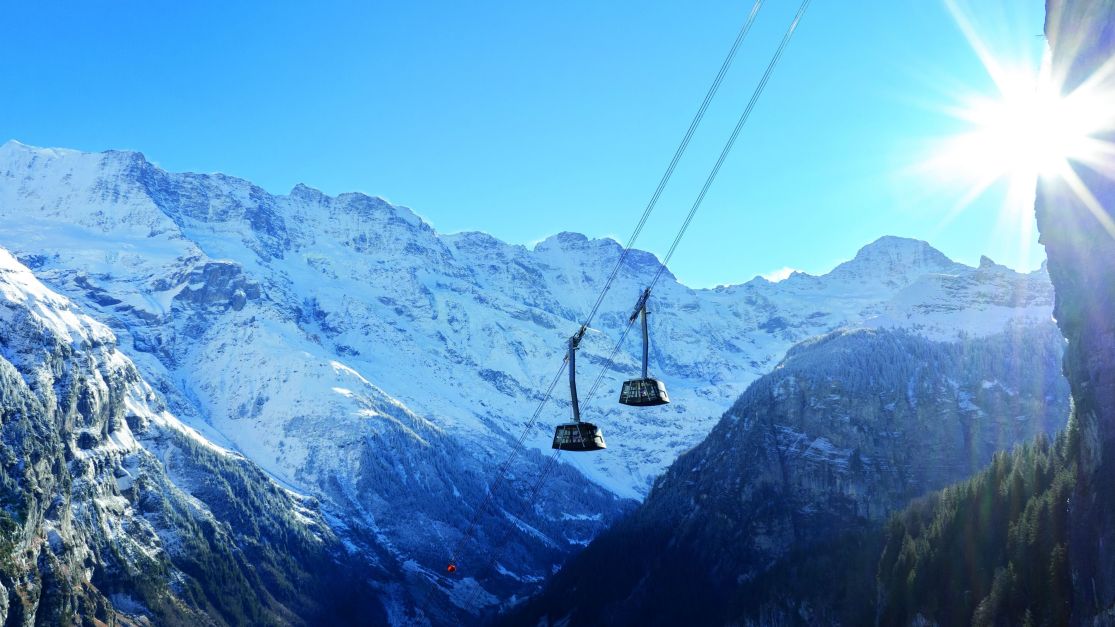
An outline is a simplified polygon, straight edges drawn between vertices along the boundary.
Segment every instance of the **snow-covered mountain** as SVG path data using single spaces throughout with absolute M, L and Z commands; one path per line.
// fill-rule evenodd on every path
M 114 624 L 136 625 L 319 624 L 339 622 L 386 624 L 388 617 L 371 582 L 387 579 L 400 568 L 384 559 L 386 552 L 367 542 L 361 552 L 350 552 L 320 513 L 316 500 L 282 488 L 242 456 L 215 445 L 176 418 L 117 347 L 113 331 L 86 316 L 68 300 L 50 291 L 10 254 L 0 248 L 0 563 L 0 623 L 13 625 Z
M 166 331 L 182 329 L 192 338 L 209 329 L 217 314 L 240 319 L 248 302 L 274 311 L 290 325 L 285 329 L 250 328 L 290 347 L 306 340 L 332 354 L 423 416 L 463 437 L 484 442 L 492 429 L 516 433 L 546 380 L 560 364 L 564 343 L 588 308 L 620 250 L 618 243 L 563 232 L 527 250 L 480 233 L 440 235 L 409 210 L 357 193 L 331 198 L 300 184 L 287 196 L 274 196 L 245 181 L 221 175 L 171 174 L 154 167 L 138 153 L 88 153 L 35 149 L 11 141 L 0 150 L 0 241 L 47 279 L 95 306 L 132 335 L 137 350 L 153 355 L 184 377 L 185 391 L 206 392 L 200 408 L 207 423 L 278 475 L 294 480 L 302 453 L 290 450 L 273 460 L 277 442 L 240 437 L 237 418 L 267 406 L 269 415 L 300 400 L 259 394 L 260 376 L 238 380 L 239 389 L 222 390 L 202 372 L 174 367 L 193 357 L 226 382 L 230 355 Z M 675 404 L 664 409 L 636 411 L 615 406 L 617 383 L 635 370 L 635 340 L 621 354 L 620 371 L 605 376 L 607 394 L 588 403 L 615 443 L 609 455 L 583 456 L 570 462 L 618 494 L 637 497 L 673 458 L 707 433 L 717 415 L 795 342 L 845 325 L 876 324 L 917 329 L 940 336 L 1000 331 L 1009 320 L 1048 320 L 1053 298 L 1044 272 L 1024 276 L 988 262 L 975 269 L 954 262 L 923 242 L 884 236 L 823 277 L 797 273 L 777 284 L 758 278 L 741 285 L 693 291 L 667 276 L 652 298 L 652 370 L 668 379 Z M 654 255 L 636 251 L 624 268 L 582 350 L 583 375 L 595 375 L 648 276 L 659 267 Z M 528 443 L 545 449 L 552 424 L 568 413 L 556 406 Z M 323 370 L 324 397 L 336 396 L 332 383 L 352 384 L 345 370 Z M 263 360 L 273 356 L 273 344 L 223 332 L 221 340 L 259 346 Z M 222 311 L 172 316 L 175 305 L 216 306 Z M 307 389 L 286 385 L 303 399 L 319 399 Z M 242 344 L 233 358 L 250 362 Z
M 565 339 L 576 330 L 621 250 L 617 243 L 564 232 L 529 248 L 505 243 L 482 233 L 440 234 L 409 210 L 363 194 L 325 195 L 302 184 L 279 196 L 232 176 L 164 172 L 137 153 L 41 149 L 10 142 L 0 147 L 0 242 L 45 281 L 111 327 L 144 376 L 164 394 L 174 413 L 220 445 L 240 451 L 284 483 L 327 500 L 347 524 L 362 525 L 401 559 L 412 559 L 414 577 L 444 592 L 457 604 L 475 608 L 494 596 L 453 593 L 470 580 L 443 581 L 439 572 L 501 461 L 509 454 L 563 357 Z M 480 527 L 480 540 L 463 542 L 475 560 L 510 523 L 516 527 L 496 566 L 506 586 L 497 595 L 528 584 L 624 509 L 617 497 L 643 498 L 651 483 L 679 454 L 698 443 L 748 384 L 771 369 L 797 341 L 847 326 L 894 326 L 936 338 L 980 336 L 1049 320 L 1053 296 L 1045 273 L 1020 274 L 989 262 L 975 268 L 953 262 L 924 242 L 884 236 L 823 277 L 797 273 L 776 284 L 759 277 L 742 285 L 695 291 L 679 283 L 667 271 L 651 299 L 651 371 L 668 382 L 672 405 L 639 410 L 615 404 L 620 381 L 636 374 L 638 347 L 632 336 L 595 398 L 582 399 L 584 416 L 603 427 L 610 448 L 598 455 L 566 455 L 533 509 L 522 499 L 539 472 L 555 424 L 569 416 L 568 396 L 561 388 L 526 439 L 526 450 L 511 467 L 512 480 Z M 651 253 L 633 251 L 584 341 L 578 362 L 582 379 L 592 382 L 619 337 L 636 298 L 660 263 Z

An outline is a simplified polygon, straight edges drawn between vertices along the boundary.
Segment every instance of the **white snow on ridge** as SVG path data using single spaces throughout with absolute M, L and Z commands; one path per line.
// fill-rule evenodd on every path
M 69 342 L 111 342 L 115 340 L 113 333 L 105 326 L 89 318 L 75 313 L 71 304 L 48 289 L 8 251 L 0 248 L 0 298 L 11 303 L 5 310 L 0 310 L 0 315 L 13 315 L 17 306 L 28 309 L 37 321 L 59 338 L 64 338 Z
M 0 243 L 33 265 L 37 274 L 99 315 L 142 351 L 135 358 L 148 377 L 169 382 L 196 406 L 199 430 L 216 429 L 243 453 L 291 485 L 306 489 L 324 469 L 315 461 L 327 456 L 340 468 L 354 462 L 343 443 L 359 436 L 341 428 L 338 416 L 362 416 L 370 429 L 389 426 L 421 448 L 435 431 L 467 444 L 485 464 L 519 436 L 563 357 L 564 343 L 590 306 L 620 251 L 618 243 L 565 232 L 528 247 L 506 244 L 483 233 L 439 234 L 412 212 L 379 199 L 351 193 L 332 198 L 301 184 L 285 196 L 269 194 L 245 181 L 223 176 L 165 173 L 133 153 L 92 154 L 37 149 L 10 143 L 0 147 Z M 820 277 L 796 272 L 775 283 L 762 279 L 709 290 L 691 290 L 665 273 L 651 301 L 651 372 L 667 382 L 673 405 L 638 410 L 616 404 L 620 382 L 637 374 L 639 348 L 632 332 L 594 399 L 586 394 L 623 328 L 635 299 L 659 263 L 652 254 L 634 250 L 583 343 L 578 362 L 585 418 L 602 425 L 609 447 L 605 453 L 561 458 L 620 496 L 642 498 L 654 478 L 683 451 L 699 442 L 748 383 L 771 369 L 794 343 L 839 327 L 863 325 L 905 327 L 938 339 L 985 334 L 1049 319 L 1053 295 L 1044 272 L 1022 275 L 992 264 L 977 269 L 953 262 L 924 242 L 888 237 L 864 247 L 855 258 Z M 570 416 L 564 380 L 527 438 L 527 446 L 547 452 L 553 425 Z M 229 307 L 240 290 L 240 309 Z
M 28 311 L 38 323 L 57 338 L 71 344 L 87 344 L 79 347 L 97 359 L 102 367 L 113 373 L 125 373 L 133 369 L 133 363 L 117 349 L 115 336 L 109 328 L 85 314 L 70 300 L 54 292 L 41 282 L 7 250 L 0 248 L 0 322 L 11 322 L 7 317 L 22 311 Z M 142 380 L 121 376 L 129 381 L 123 402 L 128 413 L 143 421 L 184 434 L 199 444 L 222 454 L 229 454 L 227 450 L 215 444 L 162 408 L 151 406 L 156 398 L 155 392 Z M 127 423 L 122 421 L 107 436 L 106 441 L 95 450 L 98 454 L 110 450 L 125 452 L 137 450 L 140 446 Z M 42 350 L 38 343 L 32 344 L 19 337 L 7 337 L 8 351 L 34 353 Z M 100 370 L 92 369 L 91 374 L 98 386 L 93 389 L 102 390 L 108 385 L 101 379 Z

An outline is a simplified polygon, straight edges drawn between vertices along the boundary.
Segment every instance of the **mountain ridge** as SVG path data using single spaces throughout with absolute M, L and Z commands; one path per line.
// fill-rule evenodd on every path
M 330 197 L 302 187 L 279 197 L 235 177 L 167 173 L 131 153 L 40 152 L 7 144 L 0 151 L 0 241 L 39 277 L 110 326 L 131 358 L 184 421 L 221 444 L 241 451 L 282 482 L 326 499 L 370 534 L 389 539 L 400 560 L 414 559 L 416 582 L 447 602 L 445 612 L 478 610 L 455 606 L 452 599 L 481 598 L 480 605 L 524 591 L 647 492 L 653 479 L 681 453 L 700 441 L 749 383 L 768 372 L 796 342 L 844 327 L 887 326 L 941 338 L 989 334 L 1048 321 L 1053 299 L 1046 274 L 946 264 L 923 242 L 887 237 L 867 246 L 839 272 L 816 276 L 798 273 L 777 284 L 758 279 L 726 288 L 690 289 L 665 272 L 651 300 L 651 373 L 667 381 L 673 404 L 639 412 L 615 404 L 620 382 L 638 372 L 639 349 L 632 337 L 619 349 L 613 367 L 600 374 L 650 273 L 661 267 L 653 254 L 632 250 L 580 348 L 582 410 L 604 429 L 610 447 L 604 456 L 563 456 L 536 503 L 525 502 L 549 449 L 553 425 L 568 420 L 570 409 L 562 385 L 532 424 L 531 415 L 564 355 L 565 341 L 591 306 L 622 249 L 614 240 L 559 233 L 529 249 L 482 234 L 442 235 L 411 211 L 360 193 Z M 456 546 L 503 459 L 511 456 L 513 481 L 497 498 L 499 507 L 479 514 L 482 537 L 468 541 L 459 579 L 443 576 L 446 547 Z M 531 529 L 515 527 L 499 567 L 519 578 L 467 569 L 521 512 L 530 512 Z M 462 596 L 447 591 L 479 582 L 495 594 Z M 406 497 L 403 485 L 415 485 L 422 498 Z M 935 281 L 931 291 L 910 288 L 923 280 Z M 587 394 L 599 374 L 599 395 Z
M 347 204 L 368 204 L 389 207 L 411 224 L 422 224 L 433 229 L 431 222 L 406 205 L 393 203 L 384 197 L 359 191 L 343 192 L 331 195 L 301 181 L 285 194 L 271 192 L 244 178 L 219 172 L 204 173 L 191 171 L 175 172 L 165 171 L 147 158 L 143 152 L 134 150 L 109 150 L 94 152 L 65 148 L 49 148 L 33 146 L 13 138 L 0 145 L 0 157 L 5 149 L 22 151 L 55 158 L 70 156 L 88 157 L 98 155 L 119 157 L 124 163 L 139 164 L 143 168 L 150 168 L 174 175 L 188 177 L 211 178 L 250 188 L 253 192 L 294 199 L 325 200 Z M 946 265 L 957 264 L 926 241 L 914 238 L 891 235 L 882 235 L 861 247 L 851 259 L 838 263 L 829 271 L 816 274 L 796 269 L 794 274 L 816 277 L 824 276 L 845 265 L 863 261 L 881 251 L 923 251 L 928 256 L 939 259 Z M 613 237 L 591 237 L 575 231 L 558 232 L 531 243 L 507 242 L 483 230 L 464 230 L 449 232 L 436 232 L 444 238 L 462 238 L 474 235 L 489 237 L 505 246 L 521 247 L 535 252 L 539 246 L 548 246 L 552 240 L 604 245 L 622 250 L 623 245 Z M 757 275 L 751 279 L 708 287 L 691 287 L 695 290 L 712 290 L 737 287 L 750 283 L 762 277 Z M 628 255 L 648 256 L 658 263 L 655 253 L 635 248 Z M 982 254 L 978 265 L 983 265 L 985 260 L 995 263 Z M 994 264 L 1015 272 L 1026 273 L 1000 264 Z

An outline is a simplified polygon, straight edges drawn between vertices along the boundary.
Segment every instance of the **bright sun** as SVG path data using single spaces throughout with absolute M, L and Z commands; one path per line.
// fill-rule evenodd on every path
M 1090 132 L 1077 116 L 1071 114 L 1070 100 L 1061 97 L 1054 85 L 1038 76 L 1021 76 L 999 86 L 1003 91 L 994 98 L 981 98 L 973 101 L 958 114 L 973 125 L 973 129 L 948 141 L 946 146 L 947 156 L 954 165 L 983 178 L 1018 177 L 1032 178 L 1039 175 L 1051 175 L 1059 172 L 1069 159 L 1080 156 Z
M 1105 156 L 1104 144 L 1095 138 L 1110 122 L 1112 101 L 1081 91 L 1062 96 L 1059 83 L 1050 76 L 1046 62 L 1037 72 L 1016 71 L 1011 73 L 1002 71 L 994 76 L 998 92 L 992 96 L 971 96 L 960 105 L 950 109 L 949 113 L 967 124 L 970 129 L 940 142 L 933 160 L 939 165 L 976 180 L 980 189 L 1005 178 L 1032 186 L 1040 176 L 1064 176 L 1070 162 L 1095 163 Z
M 946 113 L 960 122 L 963 128 L 953 135 L 938 140 L 919 169 L 930 171 L 934 179 L 958 186 L 961 198 L 943 220 L 949 222 L 994 185 L 1005 182 L 1007 191 L 999 220 L 1015 224 L 1021 241 L 1027 241 L 1032 231 L 1034 197 L 1039 177 L 1059 177 L 1076 190 L 1080 182 L 1071 165 L 1080 164 L 1102 171 L 1111 169 L 1115 160 L 1115 147 L 1100 138 L 1115 129 L 1115 96 L 1108 76 L 1094 76 L 1066 94 L 1060 79 L 1051 72 L 1048 50 L 1039 68 L 1015 64 L 992 53 L 972 24 L 954 2 L 946 0 L 946 4 L 995 85 L 993 94 L 955 94 L 953 104 L 944 108 Z M 1114 70 L 1110 65 L 1101 72 L 1109 74 Z

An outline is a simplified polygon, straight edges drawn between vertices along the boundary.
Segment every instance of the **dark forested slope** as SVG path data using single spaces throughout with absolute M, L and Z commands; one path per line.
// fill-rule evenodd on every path
M 642 507 L 597 539 L 586 551 L 569 562 L 544 593 L 510 616 L 510 622 L 571 619 L 571 624 L 716 624 L 740 617 L 753 619 L 784 614 L 815 620 L 848 620 L 871 609 L 842 598 L 873 598 L 873 574 L 881 547 L 880 532 L 886 516 L 920 495 L 971 475 L 990 462 L 996 451 L 1060 429 L 1067 414 L 1067 386 L 1058 371 L 1062 340 L 1052 325 L 974 340 L 938 344 L 903 332 L 870 330 L 836 333 L 796 346 L 773 372 L 751 385 L 702 444 L 682 456 L 660 480 Z

